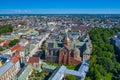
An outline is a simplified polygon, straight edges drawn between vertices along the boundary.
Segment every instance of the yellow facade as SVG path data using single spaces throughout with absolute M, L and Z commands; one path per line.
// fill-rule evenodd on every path
M 4 64 L 1 60 L 0 62 L 0 67 Z
M 0 80 L 11 80 L 12 78 L 15 74 L 15 65 L 13 66 L 5 73 L 1 76 L 0 75 Z

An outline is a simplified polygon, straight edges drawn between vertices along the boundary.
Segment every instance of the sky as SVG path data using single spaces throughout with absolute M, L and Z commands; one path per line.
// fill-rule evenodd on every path
M 120 0 L 0 0 L 0 14 L 120 14 Z

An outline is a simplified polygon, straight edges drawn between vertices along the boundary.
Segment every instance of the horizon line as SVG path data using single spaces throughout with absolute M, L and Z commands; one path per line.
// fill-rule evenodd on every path
M 57 14 L 68 14 L 66 15 L 77 14 L 75 15 L 79 14 L 77 15 L 82 14 L 87 14 L 85 15 L 94 14 L 117 14 L 115 15 L 119 14 L 120 16 L 120 13 L 3 13 L 1 14 L 0 12 L 0 15 L 14 15 L 19 14 L 19 15 L 23 14 L 21 15 L 26 14 L 52 14 L 50 15 L 54 14 L 52 15 Z

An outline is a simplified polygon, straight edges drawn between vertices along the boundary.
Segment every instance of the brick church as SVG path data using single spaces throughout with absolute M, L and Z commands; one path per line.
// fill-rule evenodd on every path
M 52 41 L 53 40 L 49 41 L 48 39 L 47 45 L 45 46 L 47 46 L 47 50 L 45 56 L 46 54 L 46 60 L 50 62 L 55 62 L 61 64 L 75 64 L 76 65 L 81 63 L 80 50 L 80 48 L 84 45 L 79 44 L 79 41 L 71 41 L 69 37 L 67 35 L 63 40 L 62 42 Z
M 68 36 L 66 38 L 65 36 L 64 42 L 64 46 L 60 49 L 58 61 L 59 64 L 80 64 L 81 59 L 80 56 L 80 52 L 78 48 L 77 49 L 75 45 L 73 49 L 71 49 L 71 41 Z

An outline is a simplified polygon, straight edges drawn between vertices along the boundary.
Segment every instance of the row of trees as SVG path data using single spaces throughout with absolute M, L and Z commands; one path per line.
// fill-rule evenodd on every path
M 3 47 L 0 46 L 0 51 L 3 51 L 4 50 Z
M 91 56 L 90 63 L 90 69 L 87 75 L 86 80 L 120 80 L 120 63 L 117 62 L 115 53 L 114 48 L 112 44 L 110 44 L 110 40 L 111 36 L 115 35 L 116 33 L 120 31 L 120 28 L 113 28 L 109 29 L 99 28 L 95 28 L 91 30 L 90 35 L 92 41 L 93 47 L 93 52 Z
M 9 47 L 11 47 L 18 43 L 19 43 L 20 40 L 16 39 L 12 40 L 9 44 Z
M 13 31 L 13 27 L 9 25 L 3 25 L 5 26 L 0 26 L 0 34 L 7 33 L 8 32 L 12 32 Z

